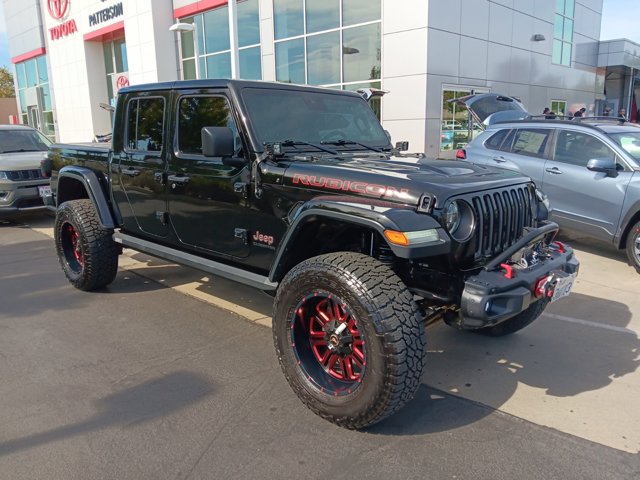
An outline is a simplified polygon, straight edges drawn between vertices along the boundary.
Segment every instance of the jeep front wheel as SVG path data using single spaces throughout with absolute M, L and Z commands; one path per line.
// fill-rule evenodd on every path
M 80 290 L 89 291 L 102 288 L 111 283 L 116 276 L 118 265 L 118 247 L 112 238 L 112 231 L 103 228 L 91 200 L 82 199 L 69 201 L 62 204 L 57 211 L 54 229 L 54 236 L 56 251 L 62 268 L 69 282 Z
M 414 396 L 420 384 L 425 358 L 425 334 L 420 313 L 411 293 L 393 271 L 375 259 L 361 254 L 348 252 L 323 255 L 306 260 L 292 269 L 279 286 L 274 305 L 273 332 L 276 351 L 284 374 L 293 390 L 306 406 L 322 417 L 343 427 L 357 429 L 372 425 L 397 411 Z

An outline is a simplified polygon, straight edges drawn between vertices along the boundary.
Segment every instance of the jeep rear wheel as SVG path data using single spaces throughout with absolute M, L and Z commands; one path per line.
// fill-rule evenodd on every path
M 412 295 L 393 271 L 375 259 L 356 253 L 333 253 L 312 258 L 301 263 L 289 272 L 280 285 L 275 299 L 273 327 L 274 343 L 283 372 L 291 387 L 305 405 L 322 417 L 343 427 L 357 429 L 372 425 L 397 411 L 414 396 L 420 384 L 425 358 L 425 334 L 421 315 Z
M 70 283 L 80 290 L 89 291 L 102 288 L 111 283 L 116 276 L 118 265 L 118 246 L 112 239 L 112 231 L 102 227 L 94 207 L 90 200 L 82 199 L 63 203 L 58 209 L 55 222 L 54 233 L 55 245 L 61 267 Z
M 638 273 L 640 273 L 640 221 L 634 224 L 630 230 L 628 236 L 626 243 L 626 252 L 629 263 L 635 268 Z

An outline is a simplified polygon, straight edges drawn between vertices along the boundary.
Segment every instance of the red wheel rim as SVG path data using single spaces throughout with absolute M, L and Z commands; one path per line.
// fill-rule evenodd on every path
M 366 360 L 365 340 L 357 320 L 348 305 L 340 298 L 326 292 L 319 291 L 302 299 L 297 306 L 293 315 L 291 333 L 291 345 L 297 360 L 308 381 L 322 392 L 335 395 L 345 395 L 351 393 L 361 383 L 365 372 Z
M 63 223 L 61 230 L 61 238 L 62 248 L 67 262 L 74 271 L 81 271 L 84 265 L 84 258 L 80 236 L 79 234 L 73 225 L 69 223 Z

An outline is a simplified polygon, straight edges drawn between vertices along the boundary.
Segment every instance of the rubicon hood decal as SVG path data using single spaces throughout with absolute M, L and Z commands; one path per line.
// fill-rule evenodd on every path
M 393 186 L 378 184 L 374 184 L 361 181 L 353 181 L 344 179 L 313 175 L 299 174 L 294 174 L 292 182 L 295 185 L 299 185 L 337 191 L 348 192 L 379 198 L 395 199 L 405 201 L 410 201 L 409 190 L 405 188 L 397 188 Z

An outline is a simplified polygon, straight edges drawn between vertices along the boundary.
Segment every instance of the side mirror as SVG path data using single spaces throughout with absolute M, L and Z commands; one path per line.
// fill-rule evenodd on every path
M 613 159 L 607 158 L 595 158 L 589 160 L 587 164 L 587 169 L 591 171 L 598 172 L 602 172 L 607 174 L 607 176 L 613 177 L 617 177 L 617 168 L 616 163 Z
M 201 131 L 202 145 L 202 152 L 205 157 L 232 157 L 234 153 L 234 136 L 232 130 L 228 127 L 203 127 Z

